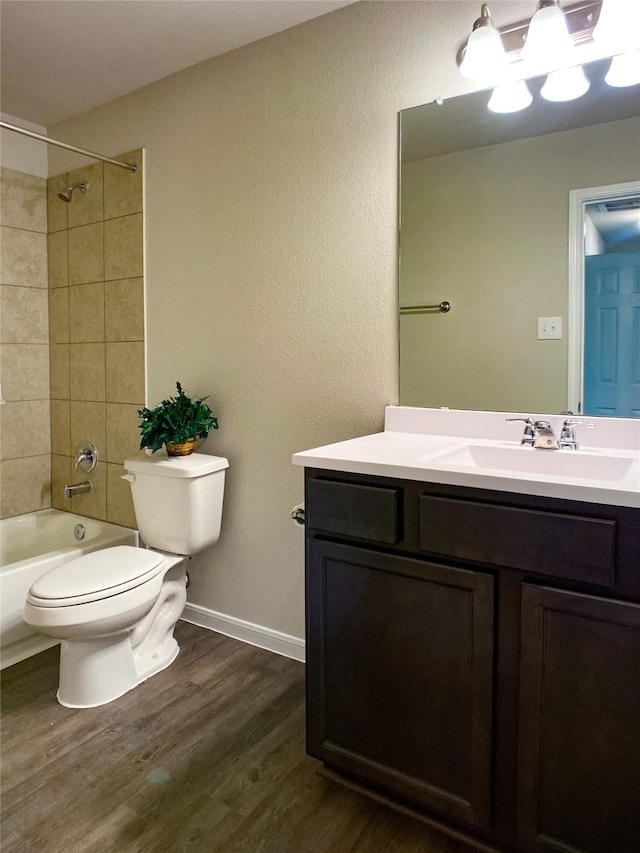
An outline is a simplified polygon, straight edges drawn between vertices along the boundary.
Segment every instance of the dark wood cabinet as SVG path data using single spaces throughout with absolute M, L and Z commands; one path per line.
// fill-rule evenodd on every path
M 526 849 L 550 851 L 585 850 L 601 853 L 636 853 L 640 847 L 640 605 L 524 584 L 522 592 L 522 642 L 520 696 L 519 796 L 518 823 L 521 840 Z
M 640 510 L 307 468 L 307 751 L 344 779 L 485 846 L 508 851 L 580 853 L 630 853 L 640 849 Z
M 493 578 L 489 575 L 403 557 L 393 557 L 342 544 L 313 540 L 309 545 L 308 575 L 309 667 L 314 676 L 309 680 L 308 752 L 334 767 L 357 776 L 412 802 L 479 826 L 490 825 L 492 725 L 493 642 Z

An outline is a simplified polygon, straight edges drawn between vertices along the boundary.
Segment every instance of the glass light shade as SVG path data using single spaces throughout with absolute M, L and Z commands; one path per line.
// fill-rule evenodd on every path
M 561 9 L 556 5 L 542 7 L 534 15 L 530 22 L 525 43 L 521 55 L 523 61 L 537 68 L 560 68 L 571 64 L 571 57 L 573 50 L 573 41 L 568 31 L 565 16 Z
M 613 57 L 610 68 L 605 77 L 605 81 L 609 86 L 616 87 L 625 87 L 640 84 L 640 50 L 635 50 Z
M 606 45 L 612 53 L 640 47 L 640 3 L 636 0 L 603 0 L 603 2 L 597 24 L 593 32 L 593 39 L 599 44 Z
M 573 100 L 582 96 L 588 91 L 590 84 L 581 66 L 576 66 L 571 68 L 558 70 L 550 73 L 542 87 L 540 94 L 546 101 L 561 102 Z
M 533 100 L 530 92 L 524 81 L 511 81 L 495 87 L 488 104 L 488 109 L 495 113 L 509 113 L 519 111 L 529 106 Z
M 494 27 L 486 25 L 474 30 L 469 37 L 460 67 L 460 71 L 465 77 L 486 83 L 488 85 L 497 83 L 503 78 L 507 70 L 509 62 L 500 35 Z

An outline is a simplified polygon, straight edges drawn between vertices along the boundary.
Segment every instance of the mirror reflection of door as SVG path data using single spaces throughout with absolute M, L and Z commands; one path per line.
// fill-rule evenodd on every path
M 583 413 L 588 415 L 640 417 L 640 196 L 602 199 L 584 206 L 584 326 Z

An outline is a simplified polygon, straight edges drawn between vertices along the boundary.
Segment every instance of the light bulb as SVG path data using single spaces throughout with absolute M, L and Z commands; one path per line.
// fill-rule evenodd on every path
M 474 28 L 468 39 L 460 67 L 460 71 L 463 76 L 479 81 L 487 85 L 495 84 L 503 78 L 509 66 L 509 62 L 500 35 L 494 27 L 487 6 L 483 4 L 481 17 L 474 22 Z
M 495 87 L 488 104 L 488 109 L 495 113 L 507 113 L 516 112 L 526 108 L 532 103 L 532 96 L 524 81 L 511 81 Z
M 612 54 L 640 47 L 640 3 L 636 0 L 603 0 L 598 21 L 593 31 L 593 37 L 594 41 L 609 48 Z
M 610 68 L 605 77 L 605 81 L 609 86 L 616 87 L 625 87 L 640 84 L 640 50 L 635 50 L 613 57 Z
M 573 100 L 582 96 L 588 91 L 590 84 L 581 66 L 576 66 L 571 68 L 563 69 L 549 73 L 540 93 L 543 98 L 548 101 L 561 102 Z
M 536 12 L 530 22 L 525 43 L 521 55 L 522 60 L 533 67 L 555 69 L 567 66 L 571 61 L 571 55 L 573 51 L 573 42 L 568 30 L 564 13 L 556 4 L 539 8 Z

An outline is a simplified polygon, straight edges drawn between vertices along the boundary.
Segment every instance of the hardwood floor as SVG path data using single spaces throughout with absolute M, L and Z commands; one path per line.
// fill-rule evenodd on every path
M 118 700 L 97 709 L 74 711 L 56 703 L 58 650 L 54 648 L 2 672 L 2 853 L 120 853 L 345 853 L 470 853 L 472 848 L 441 835 L 430 828 L 316 775 L 318 764 L 304 754 L 304 665 L 182 622 L 175 631 L 182 651 L 172 666 Z

